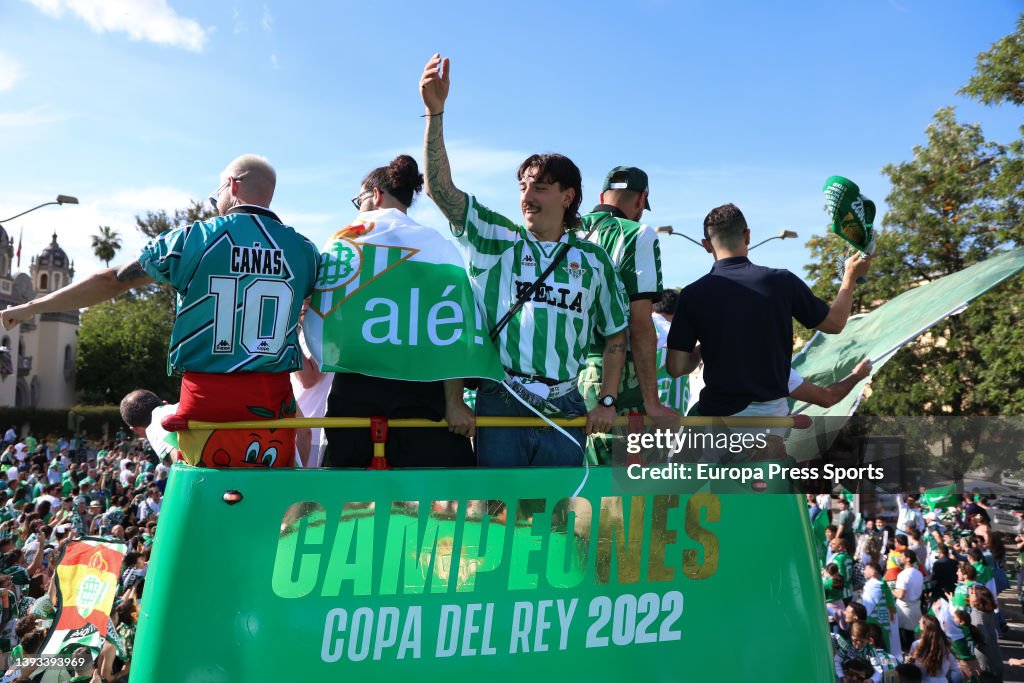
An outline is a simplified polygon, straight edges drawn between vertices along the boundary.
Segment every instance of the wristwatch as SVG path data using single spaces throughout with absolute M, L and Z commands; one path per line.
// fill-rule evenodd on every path
M 617 400 L 615 396 L 608 394 L 600 397 L 598 402 L 600 406 L 607 407 L 615 407 L 617 404 Z

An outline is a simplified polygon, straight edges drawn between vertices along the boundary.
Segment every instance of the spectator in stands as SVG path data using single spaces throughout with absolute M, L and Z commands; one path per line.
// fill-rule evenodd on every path
M 908 650 L 907 661 L 918 665 L 924 674 L 922 679 L 924 683 L 947 683 L 947 677 L 949 673 L 955 666 L 949 639 L 945 634 L 935 616 L 925 615 L 919 618 L 920 634 Z

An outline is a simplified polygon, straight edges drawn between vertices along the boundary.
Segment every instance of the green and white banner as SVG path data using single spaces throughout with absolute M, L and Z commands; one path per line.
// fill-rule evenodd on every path
M 872 376 L 877 373 L 892 356 L 946 318 L 965 310 L 973 300 L 1024 269 L 1024 247 L 995 256 L 957 272 L 904 292 L 865 315 L 851 317 L 843 332 L 837 335 L 815 334 L 793 360 L 792 367 L 806 380 L 825 385 L 838 381 L 850 373 L 855 365 L 865 357 L 873 360 Z M 845 423 L 844 419 L 815 420 L 814 429 L 791 431 L 787 439 L 787 451 L 799 462 L 813 458 L 832 443 Z M 864 381 L 842 400 L 828 409 L 796 401 L 791 412 L 820 417 L 846 418 L 854 415 L 868 380 Z
M 484 677 L 493 683 L 556 680 L 674 682 L 699 681 L 827 682 L 835 680 L 816 549 L 803 498 L 789 495 L 684 493 L 662 481 L 641 495 L 623 493 L 610 467 L 593 468 L 579 497 L 570 497 L 582 474 L 579 468 L 424 470 L 303 470 L 266 472 L 173 467 L 149 572 L 132 665 L 132 679 L 154 683 L 193 681 L 445 681 Z M 280 667 L 267 665 L 270 652 L 284 658 Z
M 351 372 L 384 378 L 423 381 L 468 377 L 502 378 L 504 373 L 474 301 L 471 285 L 458 248 L 431 228 L 419 224 L 395 209 L 362 212 L 354 223 L 336 232 L 323 248 L 318 281 L 302 326 L 310 351 L 324 371 Z

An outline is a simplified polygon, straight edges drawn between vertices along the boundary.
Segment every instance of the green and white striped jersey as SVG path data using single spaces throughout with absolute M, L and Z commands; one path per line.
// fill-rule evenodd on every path
M 844 551 L 834 555 L 831 561 L 838 566 L 840 574 L 844 581 L 843 593 L 842 598 L 851 598 L 853 594 L 852 584 L 853 574 L 853 562 L 851 557 Z
M 622 282 L 609 256 L 599 245 L 580 238 L 575 231 L 568 231 L 558 243 L 540 242 L 523 227 L 479 204 L 474 196 L 468 195 L 466 216 L 462 228 L 452 225 L 452 232 L 468 253 L 469 271 L 477 298 L 484 310 L 486 327 L 490 330 L 506 314 L 522 292 L 529 288 L 562 249 L 569 250 L 562 261 L 501 331 L 498 340 L 499 353 L 503 367 L 514 372 L 564 381 L 576 379 L 595 334 L 607 337 L 626 329 L 628 319 L 628 303 Z
M 604 208 L 613 208 L 600 205 L 594 211 L 583 216 L 583 234 L 590 233 L 589 240 L 601 245 L 608 254 L 616 268 L 625 288 L 629 302 L 645 299 L 656 301 L 660 300 L 663 292 L 659 242 L 655 231 L 648 226 L 625 218 L 620 218 Z M 597 336 L 589 354 L 598 356 L 602 354 L 604 345 L 603 337 Z

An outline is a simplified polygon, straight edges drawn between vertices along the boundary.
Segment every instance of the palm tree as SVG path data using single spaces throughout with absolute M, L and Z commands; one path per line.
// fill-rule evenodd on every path
M 99 234 L 92 236 L 92 247 L 97 258 L 105 262 L 108 268 L 110 262 L 115 256 L 117 251 L 121 248 L 122 244 L 118 233 L 107 226 L 99 226 Z

